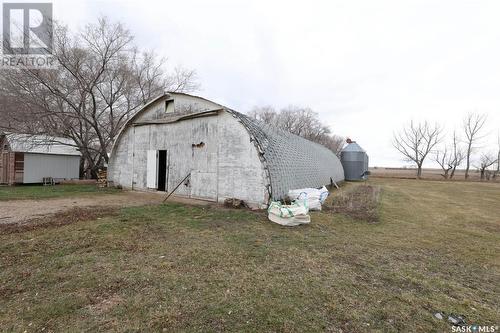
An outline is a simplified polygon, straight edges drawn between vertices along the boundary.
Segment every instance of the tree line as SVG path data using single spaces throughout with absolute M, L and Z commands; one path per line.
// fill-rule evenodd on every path
M 445 135 L 443 127 L 438 124 L 431 124 L 426 121 L 417 123 L 412 121 L 399 131 L 394 133 L 393 140 L 393 146 L 403 156 L 404 160 L 413 163 L 417 170 L 417 178 L 421 178 L 424 162 L 430 159 L 437 163 L 442 171 L 441 176 L 445 179 L 452 179 L 456 177 L 456 172 L 459 168 L 464 167 L 464 178 L 469 180 L 472 169 L 476 169 L 480 174 L 480 180 L 486 180 L 495 179 L 500 176 L 500 132 L 498 138 L 498 146 L 486 148 L 479 144 L 486 136 L 484 129 L 487 119 L 486 115 L 470 113 L 463 119 L 461 128 L 454 131 L 448 139 Z
M 177 92 L 189 92 L 198 89 L 198 84 L 195 71 L 178 67 L 168 71 L 165 59 L 150 51 L 140 52 L 134 43 L 132 34 L 124 25 L 101 17 L 94 23 L 89 24 L 79 31 L 71 31 L 65 25 L 53 22 L 53 54 L 55 66 L 49 69 L 2 69 L 0 73 L 0 130 L 28 134 L 43 134 L 53 138 L 59 137 L 70 138 L 82 155 L 81 172 L 86 178 L 95 177 L 97 170 L 108 162 L 108 154 L 112 144 L 123 124 L 151 99 L 166 91 Z
M 343 137 L 333 134 L 331 128 L 320 120 L 318 114 L 309 107 L 302 107 L 291 105 L 278 110 L 271 106 L 256 106 L 247 114 L 252 118 L 258 120 L 282 130 L 286 131 L 322 145 L 326 147 L 338 155 L 343 147 L 345 142 Z
M 155 97 L 165 92 L 192 92 L 200 89 L 195 71 L 178 67 L 168 70 L 166 60 L 151 51 L 141 52 L 135 44 L 132 33 L 121 22 L 113 22 L 103 16 L 79 30 L 73 31 L 59 22 L 53 22 L 53 49 L 54 67 L 49 69 L 18 68 L 14 69 L 0 69 L 0 131 L 47 136 L 49 143 L 57 143 L 57 137 L 70 138 L 82 155 L 81 166 L 81 177 L 96 178 L 97 171 L 108 163 L 110 149 L 121 128 L 142 106 Z M 278 111 L 270 106 L 253 108 L 250 116 L 325 146 L 338 154 L 344 143 L 344 139 L 331 133 L 331 129 L 321 123 L 316 112 L 309 108 L 290 106 Z

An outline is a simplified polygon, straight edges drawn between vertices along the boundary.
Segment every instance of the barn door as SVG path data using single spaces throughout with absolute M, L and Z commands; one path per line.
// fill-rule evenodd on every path
M 153 189 L 157 189 L 157 170 L 158 162 L 157 155 L 158 155 L 156 150 L 148 150 L 147 153 L 147 188 Z
M 158 168 L 157 175 L 158 173 L 157 189 L 160 191 L 166 191 L 167 189 L 167 150 L 159 150 L 158 153 Z

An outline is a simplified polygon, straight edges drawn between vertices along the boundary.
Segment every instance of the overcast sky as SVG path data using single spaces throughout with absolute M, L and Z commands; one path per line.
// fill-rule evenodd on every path
M 54 17 L 76 29 L 100 15 L 124 22 L 134 34 L 139 47 L 155 50 L 168 58 L 172 65 L 180 65 L 197 70 L 202 87 L 198 94 L 245 113 L 256 105 L 273 105 L 279 108 L 291 104 L 312 107 L 337 134 L 351 137 L 368 151 L 372 166 L 400 166 L 405 164 L 391 146 L 392 132 L 413 119 L 441 122 L 449 132 L 460 125 L 464 114 L 472 111 L 488 114 L 489 122 L 487 131 L 490 135 L 484 142 L 484 149 L 494 151 L 500 123 L 500 1 L 419 0 L 415 1 L 280 1 L 195 0 L 181 1 L 79 1 L 55 0 Z

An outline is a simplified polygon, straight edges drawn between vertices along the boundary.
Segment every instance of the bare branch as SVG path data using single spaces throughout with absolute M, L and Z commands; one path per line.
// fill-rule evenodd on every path
M 344 144 L 344 138 L 332 134 L 330 127 L 322 123 L 317 113 L 310 108 L 291 105 L 276 112 L 275 107 L 269 106 L 255 107 L 248 113 L 250 117 L 274 126 L 280 129 L 305 138 L 309 140 L 323 145 L 334 152 L 335 154 L 339 154 Z
M 469 173 L 471 162 L 471 157 L 473 153 L 477 147 L 475 146 L 481 138 L 480 133 L 487 119 L 486 115 L 481 115 L 473 113 L 469 113 L 465 118 L 463 122 L 463 126 L 466 143 L 467 147 L 466 154 L 466 162 L 465 179 L 469 179 Z
M 108 160 L 108 152 L 113 141 L 126 120 L 131 117 L 150 99 L 167 90 L 182 91 L 191 91 L 197 89 L 196 73 L 179 67 L 170 72 L 165 69 L 165 59 L 157 57 L 153 52 L 139 53 L 134 45 L 131 33 L 120 23 L 114 23 L 102 16 L 96 23 L 87 25 L 81 32 L 73 33 L 66 27 L 55 23 L 54 34 L 54 56 L 57 64 L 55 70 L 35 70 L 31 69 L 3 70 L 0 76 L 0 105 L 3 110 L 0 114 L 0 129 L 29 134 L 42 134 L 73 139 L 82 153 L 87 171 L 93 173 Z
M 426 122 L 415 124 L 412 120 L 409 125 L 397 133 L 394 133 L 393 142 L 394 148 L 401 153 L 406 161 L 413 162 L 417 165 L 417 177 L 421 179 L 422 171 L 422 167 L 424 162 L 427 157 L 441 140 L 441 134 L 442 130 L 440 126 L 437 124 L 431 126 L 428 122 Z

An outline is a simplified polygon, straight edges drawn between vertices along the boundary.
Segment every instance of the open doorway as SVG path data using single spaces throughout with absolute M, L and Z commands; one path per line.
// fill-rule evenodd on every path
M 158 191 L 165 191 L 167 190 L 166 186 L 167 168 L 167 151 L 165 150 L 159 150 L 158 153 L 158 174 L 157 187 Z

